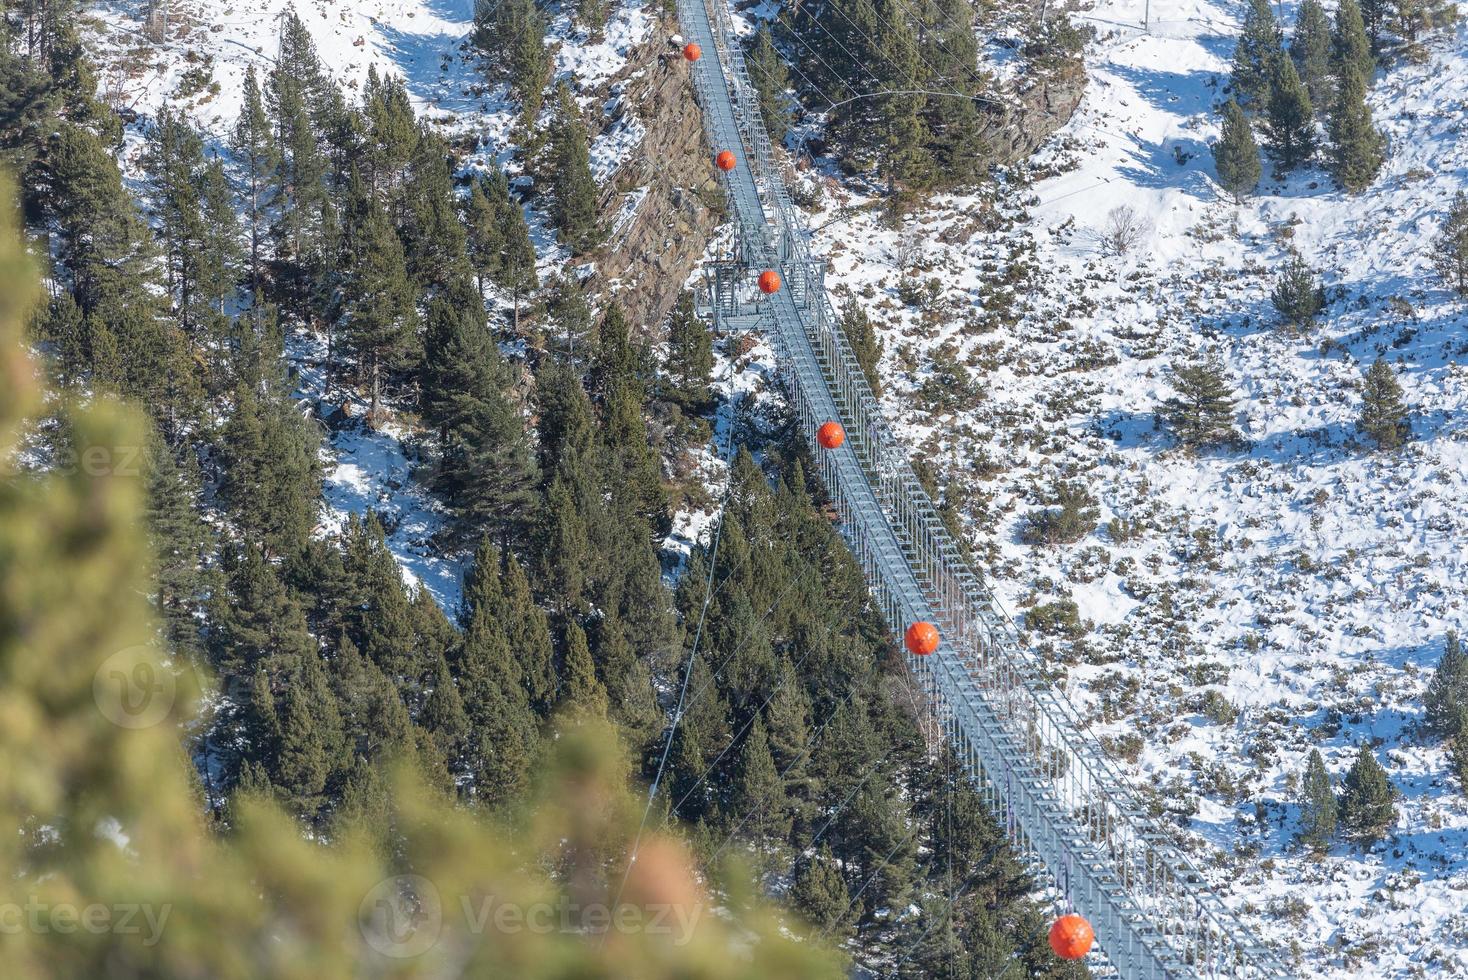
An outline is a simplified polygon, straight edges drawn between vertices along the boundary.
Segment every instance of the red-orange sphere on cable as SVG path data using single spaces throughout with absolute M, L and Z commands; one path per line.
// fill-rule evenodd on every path
M 915 655 L 926 656 L 936 651 L 940 643 L 940 633 L 932 623 L 924 621 L 912 623 L 906 630 L 904 636 L 904 642 L 908 651 Z
M 1052 925 L 1049 934 L 1049 942 L 1052 949 L 1058 957 L 1068 960 L 1078 960 L 1084 958 L 1090 950 L 1095 938 L 1093 929 L 1086 919 L 1076 914 L 1068 914 L 1058 918 Z
M 844 444 L 846 436 L 843 427 L 837 422 L 833 420 L 824 422 L 817 430 L 817 441 L 824 448 L 830 450 L 838 448 Z
M 781 287 L 781 279 L 778 273 L 773 270 L 765 270 L 759 276 L 757 281 L 758 287 L 762 293 L 768 295 L 777 292 Z
M 718 153 L 715 159 L 716 166 L 722 171 L 727 172 L 735 169 L 737 162 L 735 155 L 732 151 L 724 150 Z
M 695 43 L 688 43 L 683 49 L 683 54 L 686 60 L 690 62 L 696 62 L 701 56 L 701 47 Z

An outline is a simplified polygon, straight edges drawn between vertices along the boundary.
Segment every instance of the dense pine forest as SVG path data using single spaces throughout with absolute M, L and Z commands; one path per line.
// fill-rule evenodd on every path
M 364 846 L 401 875 L 452 867 L 470 826 L 558 826 L 553 788 L 588 750 L 585 731 L 613 731 L 630 765 L 597 769 L 605 800 L 640 800 L 666 754 L 666 772 L 646 825 L 686 841 L 699 876 L 732 920 L 754 900 L 733 883 L 750 876 L 796 934 L 898 976 L 1084 976 L 1049 953 L 1038 893 L 954 759 L 925 732 L 925 708 L 807 471 L 804 448 L 779 411 L 722 402 L 711 382 L 716 359 L 738 359 L 737 338 L 713 337 L 686 294 L 665 323 L 636 323 L 568 271 L 540 281 L 522 185 L 501 170 L 465 168 L 449 141 L 416 113 L 400 79 L 372 72 L 359 92 L 331 81 L 299 19 L 283 16 L 271 69 L 247 75 L 239 121 L 222 141 L 173 108 L 141 121 L 141 169 L 123 164 L 124 120 L 101 100 L 77 31 L 78 0 L 0 6 L 0 160 L 17 178 L 25 236 L 45 294 L 25 321 L 25 343 L 42 364 L 44 400 L 23 430 L 15 487 L 101 476 L 137 482 L 139 511 L 108 510 L 106 525 L 75 532 L 114 541 L 103 566 L 52 544 L 56 576 L 106 573 L 109 602 L 130 610 L 145 597 L 170 674 L 200 679 L 198 709 L 165 729 L 177 748 L 130 775 L 128 792 L 167 801 L 167 819 L 104 803 L 127 837 L 184 832 L 206 865 L 276 896 L 310 892 L 335 863 Z M 474 37 L 487 79 L 507 79 L 525 114 L 519 156 L 560 242 L 574 254 L 592 252 L 606 236 L 581 110 L 566 85 L 549 86 L 542 13 L 527 0 L 483 7 Z M 333 430 L 391 424 L 410 431 L 421 452 L 415 475 L 450 518 L 430 546 L 467 562 L 461 604 L 444 609 L 425 588 L 406 586 L 381 516 L 369 507 L 338 531 L 322 523 L 322 442 Z M 918 183 L 937 170 L 963 180 L 944 154 L 966 158 L 976 119 L 947 113 L 952 100 L 880 120 L 854 112 L 841 123 L 853 160 L 879 159 L 887 180 Z M 682 566 L 664 550 L 676 502 L 701 489 L 670 477 L 669 460 L 710 443 L 731 460 L 718 523 Z M 573 856 L 528 844 L 494 859 L 541 888 L 611 887 L 627 870 L 627 843 L 612 835 Z M 250 970 L 198 950 L 170 953 L 168 936 L 158 947 L 80 945 L 72 962 L 126 961 L 140 975 L 190 975 L 190 956 L 220 977 Z M 79 864 L 67 831 L 52 855 L 39 826 L 69 811 L 48 796 L 6 871 L 30 881 Z M 145 419 L 134 451 L 116 442 L 98 465 L 99 423 L 115 396 Z M 291 348 L 323 342 L 326 398 L 304 400 Z M 172 864 L 156 873 L 159 894 L 207 893 Z M 273 807 L 292 821 L 277 858 L 261 848 Z M 301 939 L 333 976 L 352 960 Z M 31 491 L 16 489 L 5 526 L 18 530 Z M 251 911 L 234 936 L 275 936 Z M 752 56 L 780 72 L 763 35 Z M 127 555 L 134 534 L 147 545 L 146 563 Z M 250 906 L 231 886 L 218 903 Z M 576 14 L 595 25 L 595 3 Z

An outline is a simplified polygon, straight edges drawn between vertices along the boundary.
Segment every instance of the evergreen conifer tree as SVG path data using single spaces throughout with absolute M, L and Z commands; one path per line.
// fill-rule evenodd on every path
M 1331 173 L 1347 191 L 1354 193 L 1363 189 L 1375 179 L 1384 161 L 1382 136 L 1374 125 L 1370 109 L 1365 100 L 1365 86 L 1360 75 L 1346 67 L 1341 76 L 1339 89 L 1329 121 Z
M 1468 195 L 1459 189 L 1446 216 L 1438 236 L 1434 239 L 1433 264 L 1439 274 L 1450 288 L 1461 297 L 1468 297 Z
M 200 649 L 200 620 L 205 601 L 206 585 L 204 563 L 211 548 L 211 536 L 199 510 L 200 481 L 196 462 L 190 454 L 181 463 L 167 447 L 155 444 L 149 455 L 148 478 L 148 529 L 154 552 L 157 588 L 154 597 L 169 649 L 177 654 L 192 655 Z
M 671 384 L 670 399 L 687 411 L 701 413 L 708 409 L 712 398 L 710 380 L 714 364 L 712 337 L 707 326 L 695 313 L 692 294 L 686 291 L 681 294 L 670 316 L 666 370 Z
M 369 387 L 369 419 L 376 423 L 384 383 L 394 371 L 410 362 L 417 320 L 415 290 L 407 272 L 403 248 L 384 209 L 370 196 L 358 202 L 349 247 L 354 257 L 340 288 L 343 343 L 354 362 L 358 379 Z
M 587 712 L 604 717 L 608 708 L 607 693 L 597 675 L 586 632 L 573 620 L 566 625 L 562 660 L 560 697 L 562 706 L 576 712 Z
M 1263 123 L 1266 150 L 1281 171 L 1287 171 L 1310 160 L 1316 149 L 1314 111 L 1309 94 L 1299 76 L 1292 61 L 1282 57 L 1276 62 L 1278 70 L 1269 94 L 1267 112 Z
M 1372 46 L 1367 37 L 1360 6 L 1356 0 L 1340 0 L 1337 7 L 1334 25 L 1333 44 L 1335 71 L 1338 78 L 1343 78 L 1352 67 L 1367 85 L 1374 76 L 1375 60 L 1372 54 Z
M 316 523 L 320 492 L 319 435 L 288 398 L 272 393 L 257 395 L 253 389 L 242 386 L 236 389 L 235 411 L 225 426 L 223 436 L 224 473 L 219 495 L 247 539 L 262 545 L 273 557 L 294 554 L 302 547 Z
M 598 190 L 590 168 L 587 134 L 577 105 L 568 86 L 563 83 L 557 89 L 556 113 L 551 132 L 551 182 L 554 194 L 552 212 L 557 230 L 575 254 L 583 254 L 600 244 L 604 236 L 599 220 Z
M 1459 734 L 1460 713 L 1468 704 L 1468 655 L 1463 650 L 1456 632 L 1450 631 L 1447 636 L 1445 649 L 1427 689 L 1424 701 L 1426 719 L 1432 730 L 1450 738 Z
M 541 108 L 544 87 L 552 66 L 544 43 L 547 30 L 545 18 L 533 0 L 476 0 L 474 29 L 471 41 L 481 58 L 487 76 L 493 80 L 509 82 L 512 96 L 521 102 L 524 120 L 533 120 Z
M 1341 798 L 1340 823 L 1345 832 L 1357 840 L 1367 843 L 1380 839 L 1396 820 L 1395 793 L 1385 771 L 1377 761 L 1368 745 L 1362 744 L 1356 760 L 1345 778 L 1343 794 Z
M 1290 48 L 1290 54 L 1310 96 L 1313 105 L 1322 106 L 1329 105 L 1334 94 L 1332 83 L 1332 47 L 1331 24 L 1319 0 L 1305 0 L 1300 6 Z
M 1299 838 L 1302 844 L 1316 851 L 1324 851 L 1328 848 L 1335 835 L 1339 806 L 1333 786 L 1322 757 L 1318 749 L 1313 749 L 1310 754 L 1303 782 L 1303 792 L 1301 826 Z
M 1276 280 L 1271 296 L 1271 300 L 1284 325 L 1293 330 L 1304 330 L 1314 325 L 1316 316 L 1326 307 L 1324 291 L 1313 271 L 1302 256 L 1295 255 L 1285 264 Z
M 851 905 L 847 887 L 830 847 L 824 842 L 818 851 L 797 863 L 790 895 L 791 905 L 823 935 L 839 938 L 847 932 L 846 917 Z
M 1232 396 L 1233 387 L 1227 380 L 1221 360 L 1215 354 L 1200 360 L 1173 366 L 1169 374 L 1176 393 L 1163 403 L 1162 416 L 1172 430 L 1180 445 L 1190 450 L 1237 441 L 1238 435 L 1232 421 L 1237 399 Z
M 499 238 L 502 244 L 501 259 L 493 273 L 493 280 L 497 286 L 511 294 L 513 305 L 512 330 L 519 335 L 521 305 L 524 298 L 539 285 L 536 268 L 537 258 L 530 236 L 522 205 L 511 193 L 506 179 L 502 173 L 497 175 L 493 185 L 495 206 L 499 221 Z
M 463 220 L 465 224 L 469 257 L 477 280 L 479 291 L 483 294 L 487 280 L 493 280 L 503 261 L 503 244 L 498 211 L 492 195 L 494 186 L 502 175 L 497 172 L 493 175 L 482 176 L 471 182 L 469 194 L 465 200 Z
M 878 367 L 882 354 L 882 343 L 869 317 L 858 301 L 853 298 L 842 305 L 840 325 L 874 394 L 880 396 L 882 389 L 880 374 Z
M 1282 55 L 1282 35 L 1268 0 L 1250 0 L 1249 8 L 1239 40 L 1236 46 L 1233 63 L 1232 86 L 1235 95 L 1241 102 L 1259 106 L 1267 105 L 1270 93 L 1278 73 L 1278 65 Z
M 466 273 L 461 275 L 434 297 L 429 306 L 420 389 L 424 418 L 439 430 L 440 466 L 434 482 L 455 512 L 462 531 L 476 535 L 489 529 L 503 540 L 521 540 L 529 525 L 536 481 L 534 462 L 519 413 L 508 397 L 509 369 L 489 333 L 478 292 Z
M 279 166 L 278 149 L 273 139 L 254 65 L 246 68 L 242 109 L 231 138 L 231 148 L 241 167 L 244 184 L 244 216 L 249 235 L 249 267 L 251 288 L 256 302 L 259 301 L 263 263 L 262 249 L 268 228 L 266 203 L 271 197 L 270 184 Z
M 1212 148 L 1220 184 L 1239 203 L 1254 190 L 1262 174 L 1259 151 L 1248 120 L 1236 100 L 1230 99 L 1224 108 L 1221 137 Z
M 767 25 L 762 25 L 757 32 L 746 56 L 746 64 L 759 99 L 761 112 L 766 129 L 773 143 L 782 145 L 790 124 L 790 86 L 789 73 L 775 46 Z
M 1407 409 L 1403 401 L 1403 392 L 1394 372 L 1384 358 L 1378 358 L 1366 372 L 1363 388 L 1361 413 L 1358 419 L 1358 428 L 1369 437 L 1380 451 L 1394 449 L 1410 437 L 1411 429 Z
M 577 0 L 576 11 L 578 22 L 591 33 L 593 37 L 599 37 L 607 19 L 607 0 Z

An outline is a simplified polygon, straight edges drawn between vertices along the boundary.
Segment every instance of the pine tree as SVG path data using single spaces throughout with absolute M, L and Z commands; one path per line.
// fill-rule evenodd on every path
M 587 134 L 577 105 L 568 86 L 563 83 L 557 88 L 557 107 L 551 131 L 551 181 L 554 197 L 552 213 L 557 229 L 574 254 L 583 254 L 600 244 L 605 235 L 599 221 L 598 190 L 590 168 Z
M 451 675 L 446 661 L 441 654 L 433 660 L 431 687 L 418 722 L 433 736 L 439 753 L 447 760 L 457 760 L 463 752 L 463 743 L 470 733 L 470 723 L 459 692 Z
M 671 400 L 689 412 L 701 413 L 709 409 L 712 398 L 710 381 L 714 363 L 712 337 L 707 325 L 696 315 L 691 292 L 682 292 L 669 318 L 668 353 L 665 368 L 671 383 L 668 395 Z
M 1338 78 L 1344 78 L 1352 67 L 1363 81 L 1369 83 L 1374 76 L 1375 64 L 1371 44 L 1367 38 L 1360 7 L 1356 0 L 1340 0 L 1337 7 L 1333 37 L 1334 69 Z
M 1301 256 L 1295 255 L 1285 264 L 1276 280 L 1271 296 L 1271 300 L 1284 325 L 1293 330 L 1304 330 L 1314 326 L 1316 316 L 1326 307 L 1324 291 L 1313 271 Z
M 503 631 L 484 608 L 477 608 L 465 631 L 459 673 L 462 696 L 470 721 L 470 745 L 467 758 L 478 800 L 491 805 L 514 800 L 524 791 L 538 739 L 535 721 L 522 686 L 517 682 L 515 665 Z
M 1410 437 L 1411 431 L 1407 408 L 1403 401 L 1403 391 L 1390 365 L 1381 357 L 1366 372 L 1362 395 L 1362 407 L 1357 427 L 1371 439 L 1379 450 L 1395 449 Z
M 520 329 L 521 300 L 538 286 L 536 266 L 537 258 L 530 236 L 522 205 L 511 193 L 504 173 L 497 173 L 493 182 L 493 200 L 499 222 L 498 236 L 502 246 L 501 258 L 492 275 L 494 283 L 511 294 L 513 303 L 512 329 L 518 337 Z
M 204 560 L 210 549 L 210 534 L 199 510 L 200 479 L 192 454 L 180 462 L 166 446 L 154 445 L 149 454 L 148 481 L 148 528 L 154 551 L 157 588 L 154 596 L 169 649 L 177 654 L 191 655 L 200 649 L 200 620 L 206 599 Z
M 1458 736 L 1460 730 L 1460 713 L 1468 704 L 1468 655 L 1463 650 L 1456 632 L 1448 631 L 1445 649 L 1426 692 L 1424 704 L 1427 723 L 1435 732 L 1448 737 Z
M 576 9 L 577 19 L 581 26 L 588 30 L 593 38 L 599 38 L 607 20 L 607 0 L 577 0 Z
M 1396 819 L 1395 792 L 1384 770 L 1374 757 L 1369 746 L 1363 743 L 1356 760 L 1345 778 L 1343 794 L 1341 798 L 1340 823 L 1346 833 L 1356 839 L 1366 843 L 1380 839 Z
M 450 282 L 468 274 L 470 267 L 465 230 L 459 219 L 457 195 L 453 177 L 454 164 L 451 151 L 442 137 L 425 130 L 418 135 L 417 144 L 409 163 L 407 183 L 403 191 L 405 218 L 400 224 L 408 270 L 417 289 L 429 291 L 442 288 Z
M 1316 140 L 1313 107 L 1308 93 L 1291 60 L 1283 57 L 1277 61 L 1277 73 L 1269 94 L 1267 114 L 1264 121 L 1265 143 L 1266 150 L 1281 171 L 1287 171 L 1308 161 L 1315 154 Z
M 846 334 L 846 342 L 851 345 L 851 349 L 874 395 L 882 395 L 882 380 L 878 365 L 882 359 L 882 338 L 878 336 L 871 319 L 858 301 L 853 298 L 841 305 L 841 332 Z
M 1331 173 L 1348 192 L 1356 193 L 1369 185 L 1379 172 L 1384 161 L 1382 136 L 1374 126 L 1370 109 L 1365 100 L 1365 86 L 1359 74 L 1348 68 L 1343 70 L 1338 94 L 1329 122 L 1331 145 Z
M 353 257 L 339 290 L 343 343 L 354 362 L 358 379 L 369 388 L 369 419 L 376 424 L 384 380 L 410 361 L 417 322 L 415 289 L 408 275 L 402 245 L 384 210 L 374 198 L 357 201 L 348 247 Z
M 254 65 L 246 68 L 242 109 L 231 138 L 231 148 L 241 167 L 244 184 L 244 215 L 249 234 L 249 268 L 252 293 L 257 303 L 261 289 L 263 264 L 262 249 L 268 229 L 266 203 L 270 196 L 270 184 L 280 165 L 278 149 L 272 137 L 271 125 L 266 113 Z
M 269 229 L 290 309 L 299 319 L 308 316 L 312 285 L 318 278 L 326 259 L 329 199 L 326 185 L 327 163 L 319 145 L 313 109 L 312 79 L 320 72 L 305 29 L 291 12 L 283 21 L 280 53 L 269 77 L 265 91 L 267 112 L 275 132 L 276 170 L 266 208 L 275 217 Z
M 531 0 L 476 0 L 474 29 L 471 41 L 481 58 L 486 75 L 492 80 L 509 82 L 512 95 L 521 103 L 525 121 L 534 120 L 541 107 L 544 87 L 551 70 L 550 59 L 544 44 L 547 31 L 545 17 Z
M 424 418 L 439 431 L 440 465 L 434 483 L 456 513 L 461 532 L 474 536 L 488 529 L 504 540 L 522 540 L 529 524 L 536 480 L 534 463 L 519 413 L 508 397 L 509 369 L 488 331 L 483 308 L 474 285 L 464 273 L 442 290 L 429 304 L 420 389 Z
M 548 291 L 547 312 L 554 325 L 556 339 L 564 343 L 564 353 L 573 360 L 589 354 L 594 346 L 591 333 L 593 315 L 591 305 L 579 280 L 574 273 L 570 275 L 557 275 L 550 285 Z
M 566 626 L 562 657 L 560 703 L 563 709 L 605 716 L 608 708 L 607 693 L 597 675 L 585 631 L 573 621 Z
M 619 307 L 612 305 L 603 319 L 599 333 L 598 351 L 593 373 L 595 390 L 601 404 L 604 442 L 621 469 L 620 494 L 633 511 L 659 536 L 666 535 L 672 526 L 666 493 L 662 485 L 661 461 L 650 445 L 643 410 L 647 397 L 645 378 L 647 353 L 632 341 L 629 325 Z
M 1434 240 L 1433 264 L 1439 274 L 1451 289 L 1461 297 L 1468 297 L 1468 195 L 1459 189 L 1446 216 L 1439 234 Z
M 1190 450 L 1235 442 L 1239 437 L 1232 421 L 1237 399 L 1231 396 L 1233 387 L 1227 380 L 1222 362 L 1215 354 L 1201 360 L 1172 366 L 1170 377 L 1176 393 L 1164 402 L 1161 415 L 1171 428 L 1180 445 Z
M 1282 35 L 1268 0 L 1250 0 L 1249 10 L 1234 55 L 1232 79 L 1232 88 L 1237 98 L 1242 102 L 1260 106 L 1267 104 L 1282 55 Z
M 731 812 L 740 815 L 753 811 L 756 817 L 744 825 L 747 832 L 752 831 L 756 841 L 772 840 L 783 841 L 791 832 L 792 818 L 785 794 L 785 787 L 773 759 L 763 721 L 756 715 L 739 750 L 732 786 Z
M 625 735 L 634 752 L 651 741 L 660 729 L 664 718 L 658 704 L 651 673 L 645 660 L 637 656 L 618 617 L 610 616 L 603 619 L 597 629 L 594 658 L 597 663 L 598 675 L 607 691 L 611 715 Z
M 1331 81 L 1333 70 L 1331 24 L 1319 0 L 1305 0 L 1300 6 L 1290 48 L 1290 54 L 1310 96 L 1313 105 L 1321 106 L 1329 104 L 1334 93 Z
M 1310 753 L 1303 783 L 1302 813 L 1299 839 L 1302 844 L 1316 851 L 1326 851 L 1335 836 L 1339 804 L 1330 778 L 1319 750 L 1314 748 Z
M 1254 191 L 1262 174 L 1259 151 L 1248 120 L 1236 100 L 1230 99 L 1224 107 L 1221 136 L 1212 148 L 1220 184 L 1238 203 Z
M 287 398 L 271 393 L 262 396 L 243 386 L 236 389 L 234 413 L 224 427 L 223 439 L 224 472 L 219 495 L 245 536 L 276 556 L 293 554 L 303 547 L 316 522 L 320 491 L 319 434 Z
M 1382 50 L 1382 34 L 1384 25 L 1394 5 L 1394 0 L 1361 0 L 1358 7 L 1365 31 L 1369 39 L 1371 52 L 1378 53 Z
M 773 42 L 768 26 L 762 24 L 749 48 L 745 61 L 757 94 L 764 123 L 771 141 L 777 145 L 782 144 L 789 129 L 791 99 L 788 93 L 791 87 L 789 73 Z
M 1468 707 L 1460 707 L 1456 724 L 1457 734 L 1453 737 L 1449 758 L 1454 774 L 1459 782 L 1461 791 L 1468 796 Z
M 504 178 L 502 172 L 497 171 L 492 175 L 485 175 L 471 182 L 469 196 L 465 199 L 463 220 L 466 228 L 469 257 L 477 279 L 479 291 L 483 294 L 487 280 L 493 281 L 504 261 L 504 246 L 499 215 L 494 197 L 495 186 Z
M 306 619 L 298 602 L 287 591 L 266 556 L 252 541 L 225 549 L 220 557 L 225 588 L 215 591 L 210 605 L 208 647 L 211 665 L 228 679 L 250 677 L 261 667 L 274 671 L 290 669 L 303 661 L 316 656 L 318 644 L 308 631 Z
M 797 862 L 790 894 L 791 906 L 822 934 L 838 940 L 846 934 L 846 917 L 851 905 L 846 884 L 829 846 L 823 843 L 817 852 Z
M 425 166 L 420 165 L 416 174 L 410 174 L 410 167 L 422 141 L 413 109 L 402 80 L 394 74 L 382 79 L 372 65 L 369 70 L 363 94 L 363 110 L 366 122 L 365 149 L 362 171 L 374 196 L 385 202 L 395 218 L 403 218 L 408 183 L 416 184 L 426 176 L 432 179 L 438 175 L 427 173 L 442 165 L 442 156 L 438 147 L 427 147 Z
M 184 119 L 170 108 L 164 106 L 150 130 L 143 165 L 151 190 L 151 212 L 162 247 L 167 287 L 173 299 L 175 309 L 186 331 L 192 329 L 193 299 L 196 279 L 193 261 L 199 253 L 205 230 L 202 219 L 199 180 L 204 163 L 201 137 Z
M 1421 43 L 1423 36 L 1452 25 L 1458 20 L 1459 13 L 1456 4 L 1448 0 L 1396 0 L 1389 11 L 1392 15 L 1393 27 L 1404 43 L 1407 55 L 1414 61 L 1423 62 L 1427 60 L 1427 54 Z

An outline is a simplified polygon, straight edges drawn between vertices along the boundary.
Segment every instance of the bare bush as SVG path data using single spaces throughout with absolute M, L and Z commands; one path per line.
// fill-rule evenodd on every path
M 1100 241 L 1103 254 L 1122 256 L 1127 254 L 1137 246 L 1151 231 L 1150 223 L 1130 205 L 1121 205 L 1111 210 L 1108 214 Z

